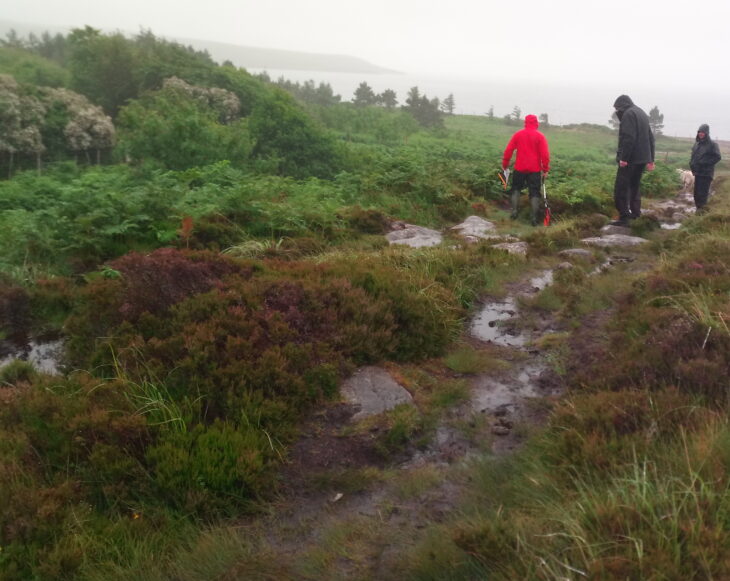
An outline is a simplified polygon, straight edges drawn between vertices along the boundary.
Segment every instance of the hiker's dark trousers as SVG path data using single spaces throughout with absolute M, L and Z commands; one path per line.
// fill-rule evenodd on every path
M 640 183 L 646 164 L 630 164 L 624 167 L 618 167 L 616 176 L 614 192 L 614 202 L 619 214 L 619 220 L 625 221 L 631 218 L 638 218 L 641 213 L 641 208 Z
M 512 181 L 512 191 L 520 192 L 527 186 L 530 198 L 538 198 L 542 195 L 540 194 L 541 178 L 541 172 L 528 172 L 514 171 Z
M 706 205 L 708 200 L 710 187 L 713 177 L 711 176 L 704 176 L 696 175 L 694 185 L 694 199 L 696 207 L 698 210 L 702 208 Z

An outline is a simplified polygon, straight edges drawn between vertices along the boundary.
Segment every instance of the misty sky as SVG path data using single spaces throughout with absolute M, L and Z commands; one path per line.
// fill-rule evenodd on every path
M 670 0 L 640 0 L 636 2 L 595 2 L 580 0 L 471 1 L 375 0 L 121 0 L 114 2 L 94 0 L 0 0 L 0 19 L 58 26 L 79 26 L 86 23 L 98 28 L 137 32 L 142 26 L 161 36 L 213 40 L 251 46 L 359 56 L 378 65 L 410 73 L 446 74 L 461 77 L 567 82 L 578 81 L 675 86 L 698 84 L 711 90 L 728 90 L 730 81 L 724 73 L 725 36 L 730 14 L 730 1 L 712 0 L 679 4 Z

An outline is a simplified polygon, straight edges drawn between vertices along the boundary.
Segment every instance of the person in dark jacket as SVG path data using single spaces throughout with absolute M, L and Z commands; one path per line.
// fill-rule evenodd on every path
M 614 192 L 614 202 L 619 214 L 618 219 L 612 225 L 628 226 L 631 219 L 639 218 L 641 211 L 641 203 L 640 184 L 645 168 L 652 172 L 654 168 L 655 144 L 654 136 L 650 128 L 648 116 L 642 109 L 635 105 L 629 96 L 621 95 L 615 100 L 614 107 L 620 122 L 617 153 L 616 160 L 618 164 Z
M 502 169 L 507 170 L 515 149 L 517 152 L 511 190 L 511 218 L 516 220 L 518 213 L 519 197 L 522 189 L 527 185 L 531 206 L 531 222 L 533 226 L 537 226 L 540 201 L 540 192 L 541 180 L 549 174 L 550 158 L 548 143 L 544 135 L 538 130 L 539 124 L 536 115 L 526 115 L 523 129 L 513 134 L 503 154 Z
M 696 141 L 692 149 L 690 163 L 690 169 L 695 177 L 694 190 L 694 199 L 697 211 L 702 212 L 706 205 L 708 199 L 710 186 L 714 176 L 714 166 L 721 160 L 721 156 L 718 145 L 710 139 L 709 125 L 703 123 L 699 128 L 696 137 Z

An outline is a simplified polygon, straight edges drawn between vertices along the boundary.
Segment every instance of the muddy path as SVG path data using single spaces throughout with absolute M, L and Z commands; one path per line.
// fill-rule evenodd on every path
M 552 403 L 562 396 L 566 386 L 551 349 L 540 345 L 541 339 L 552 334 L 569 333 L 571 345 L 585 353 L 588 366 L 603 337 L 603 328 L 610 317 L 610 310 L 603 309 L 586 316 L 580 328 L 564 329 L 555 316 L 524 307 L 553 283 L 555 269 L 536 269 L 527 262 L 524 277 L 507 286 L 505 296 L 485 299 L 465 326 L 463 340 L 488 357 L 505 365 L 463 377 L 468 387 L 461 401 L 445 410 L 424 433 L 415 434 L 405 447 L 385 455 L 378 446 L 386 429 L 379 421 L 352 421 L 362 407 L 352 403 L 335 403 L 316 413 L 304 427 L 302 437 L 293 448 L 281 478 L 281 493 L 267 516 L 245 523 L 245 528 L 263 541 L 266 552 L 287 565 L 293 579 L 399 579 L 401 554 L 415 543 L 421 530 L 454 517 L 470 484 L 469 468 L 472 462 L 500 458 L 513 452 L 547 421 Z M 634 240 L 623 246 L 616 241 L 632 233 L 605 227 L 597 238 L 609 241 L 598 254 L 604 257 L 594 266 L 588 276 L 602 276 L 618 270 L 618 277 L 635 275 L 652 267 L 656 259 Z M 691 196 L 680 194 L 676 199 L 647 204 L 646 213 L 656 219 L 664 229 L 676 229 L 693 211 Z M 587 258 L 584 249 L 552 259 L 559 268 L 571 268 L 564 257 Z M 386 367 L 384 371 L 398 379 L 398 368 Z
M 334 404 L 317 413 L 307 424 L 282 473 L 282 492 L 270 515 L 245 525 L 264 539 L 267 549 L 292 566 L 292 578 L 319 579 L 387 579 L 398 570 L 398 557 L 404 538 L 411 538 L 414 532 L 449 518 L 458 507 L 468 481 L 468 465 L 477 459 L 511 453 L 535 428 L 545 422 L 549 409 L 544 400 L 558 397 L 562 391 L 561 379 L 552 371 L 545 354 L 533 345 L 543 334 L 553 332 L 553 321 L 547 317 L 526 327 L 520 323 L 520 302 L 533 297 L 552 282 L 552 270 L 535 271 L 509 287 L 507 297 L 485 301 L 465 329 L 464 339 L 489 356 L 505 363 L 501 368 L 464 377 L 468 388 L 461 402 L 445 411 L 419 440 L 385 457 L 377 446 L 385 428 L 377 422 L 352 422 L 360 406 L 346 403 Z

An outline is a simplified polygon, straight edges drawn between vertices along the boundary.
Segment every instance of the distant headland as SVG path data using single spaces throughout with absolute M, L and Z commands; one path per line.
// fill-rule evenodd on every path
M 152 30 L 158 36 L 200 50 L 206 50 L 214 60 L 220 63 L 227 61 L 238 67 L 256 69 L 279 70 L 300 70 L 330 72 L 380 74 L 398 74 L 399 72 L 373 64 L 363 59 L 347 55 L 340 55 L 313 53 L 276 49 L 253 47 L 214 41 L 173 37 L 165 37 Z M 0 38 L 12 30 L 23 36 L 33 33 L 39 36 L 45 32 L 67 34 L 73 27 L 83 28 L 85 22 L 74 26 L 47 26 L 39 24 L 15 22 L 0 20 Z M 135 34 L 127 31 L 118 31 L 127 36 Z

